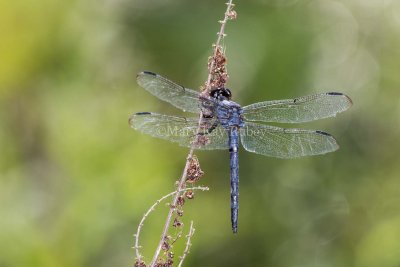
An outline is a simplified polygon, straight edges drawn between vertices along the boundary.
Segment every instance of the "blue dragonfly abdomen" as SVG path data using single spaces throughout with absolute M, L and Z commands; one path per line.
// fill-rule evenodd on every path
M 228 136 L 228 141 L 230 156 L 230 181 L 231 189 L 230 193 L 231 197 L 231 221 L 232 229 L 233 233 L 237 233 L 238 220 L 239 200 L 239 157 L 238 153 L 239 145 L 239 128 L 244 126 L 242 115 L 243 111 L 240 105 L 228 99 L 221 99 L 221 96 L 219 99 L 219 104 L 216 108 L 216 113 L 218 120 L 223 128 L 227 130 Z M 223 88 L 219 90 L 228 90 Z

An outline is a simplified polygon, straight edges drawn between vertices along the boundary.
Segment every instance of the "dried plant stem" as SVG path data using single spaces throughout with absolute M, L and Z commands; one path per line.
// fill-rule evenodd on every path
M 178 192 L 174 191 L 170 193 L 157 200 L 148 210 L 144 215 L 141 220 L 138 226 L 137 231 L 135 235 L 135 246 L 133 247 L 136 251 L 136 257 L 138 261 L 142 261 L 142 256 L 139 251 L 140 248 L 139 243 L 139 238 L 144 222 L 147 218 L 151 212 L 155 210 L 156 206 L 169 197 L 170 197 Z M 190 190 L 196 190 L 207 191 L 210 189 L 207 187 L 198 186 L 198 187 L 187 188 L 179 190 L 178 193 L 184 192 Z
M 177 201 L 180 195 L 180 191 L 184 188 L 187 176 L 188 171 L 194 151 L 194 145 L 192 146 L 188 154 L 183 172 L 178 184 L 172 204 L 167 216 L 165 224 L 161 235 L 160 240 L 150 265 L 152 267 L 154 267 L 161 251 L 165 236 L 167 235 L 168 230 L 171 223 L 171 219 L 174 211 L 177 204 Z M 227 8 L 222 21 L 220 21 L 221 25 L 218 35 L 217 41 L 214 45 L 214 50 L 212 58 L 216 58 L 220 47 L 220 44 L 223 39 L 225 35 L 225 27 L 227 22 L 231 17 L 231 12 L 234 5 L 233 0 L 229 0 L 227 4 Z M 213 76 L 215 65 L 214 60 L 212 60 L 209 69 L 208 77 L 206 83 L 206 87 L 203 93 L 209 92 L 211 88 L 211 80 Z M 193 143 L 193 145 L 198 140 L 196 140 L 201 127 L 203 115 L 202 112 L 200 114 L 196 137 Z
M 178 267 L 181 267 L 185 258 L 189 253 L 189 252 L 191 245 L 191 239 L 194 234 L 195 230 L 195 228 L 193 226 L 193 221 L 191 221 L 189 232 L 187 236 L 186 235 L 187 239 L 186 246 L 183 254 L 180 258 L 180 263 L 179 261 Z
M 156 264 L 157 260 L 158 257 L 161 251 L 165 236 L 167 235 L 168 229 L 170 225 L 172 216 L 175 209 L 172 207 L 176 207 L 178 198 L 183 188 L 184 188 L 186 179 L 187 171 L 189 167 L 190 163 L 190 159 L 192 158 L 193 154 L 194 148 L 191 148 L 186 161 L 185 167 L 182 174 L 181 178 L 179 182 L 177 190 L 172 194 L 176 194 L 175 195 L 168 213 L 165 225 L 164 225 L 162 233 L 159 244 L 153 257 L 152 261 L 150 265 L 152 267 Z
M 227 22 L 230 18 L 230 12 L 233 8 L 234 7 L 233 0 L 229 0 L 226 11 L 224 15 L 224 20 L 220 21 L 221 25 L 220 31 L 218 32 L 218 36 L 217 41 L 214 46 L 213 58 L 216 58 L 220 44 L 222 40 L 225 36 L 225 27 Z M 211 61 L 211 65 L 209 67 L 209 71 L 207 80 L 206 85 L 206 91 L 210 90 L 210 84 L 215 66 L 215 60 Z

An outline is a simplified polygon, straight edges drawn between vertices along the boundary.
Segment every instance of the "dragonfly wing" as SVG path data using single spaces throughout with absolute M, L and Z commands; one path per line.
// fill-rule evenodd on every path
M 243 147 L 248 151 L 267 156 L 282 158 L 294 158 L 298 157 L 323 154 L 337 150 L 339 147 L 335 139 L 330 134 L 316 130 L 288 129 L 247 122 L 244 127 L 240 129 L 241 140 Z
M 334 116 L 338 113 L 345 111 L 352 106 L 352 102 L 349 97 L 341 93 L 330 92 L 328 93 L 324 93 L 311 95 L 294 99 L 269 101 L 257 103 L 243 107 L 243 114 L 244 118 L 250 121 L 277 122 L 284 123 L 295 123 L 306 122 L 320 119 Z
M 213 119 L 202 119 L 202 123 L 199 132 L 197 140 L 194 144 L 193 143 L 199 126 L 199 122 L 198 118 L 189 118 L 170 116 L 155 113 L 145 112 L 140 113 L 136 113 L 129 118 L 129 125 L 133 128 L 151 136 L 177 143 L 181 146 L 188 147 L 194 146 L 195 149 L 209 150 L 216 149 L 229 149 L 227 132 Z
M 195 113 L 200 113 L 199 97 L 199 93 L 193 90 L 188 89 L 169 80 L 155 73 L 146 71 L 140 72 L 137 76 L 137 81 L 139 85 L 148 91 L 155 96 L 164 101 L 168 102 L 174 106 L 185 111 Z

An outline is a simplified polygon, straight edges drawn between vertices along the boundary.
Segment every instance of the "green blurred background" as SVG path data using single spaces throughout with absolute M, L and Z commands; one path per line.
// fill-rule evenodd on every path
M 171 114 L 183 114 L 135 85 L 135 74 L 142 70 L 152 70 L 195 90 L 206 80 L 206 64 L 225 8 L 224 1 L 143 0 L 91 1 L 21 0 L 1 2 L 0 10 L 0 266 L 75 266 L 134 266 L 133 234 L 143 214 L 157 199 L 173 190 L 175 180 L 180 176 L 188 150 L 141 134 L 130 129 L 127 122 L 130 114 L 140 111 L 153 111 Z M 228 24 L 225 42 L 230 78 L 228 85 L 234 93 L 234 100 L 244 105 L 268 99 L 283 99 L 324 91 L 340 91 L 352 97 L 355 106 L 338 117 L 308 124 L 300 127 L 325 130 L 337 137 L 342 149 L 329 155 L 290 160 L 268 158 L 240 150 L 241 192 L 238 235 L 231 234 L 229 199 L 229 154 L 225 151 L 196 152 L 205 174 L 200 183 L 211 188 L 209 192 L 197 193 L 195 200 L 185 206 L 184 224 L 194 220 L 196 231 L 186 266 L 363 267 L 400 267 L 400 126 L 400 2 L 396 0 L 249 0 L 236 2 L 238 19 Z M 149 261 L 157 244 L 167 209 L 163 204 L 147 220 L 141 238 L 145 259 Z M 180 254 L 180 246 L 174 253 Z

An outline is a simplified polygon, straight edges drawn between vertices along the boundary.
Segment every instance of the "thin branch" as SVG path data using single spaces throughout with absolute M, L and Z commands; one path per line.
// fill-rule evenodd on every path
M 141 261 L 142 260 L 142 256 L 138 250 L 142 247 L 140 246 L 139 245 L 139 238 L 141 230 L 144 224 L 144 222 L 151 212 L 155 210 L 156 206 L 169 197 L 177 193 L 177 191 L 173 191 L 157 200 L 148 210 L 144 215 L 141 220 L 138 226 L 136 234 L 134 235 L 135 239 L 135 246 L 133 247 L 136 251 L 136 255 L 137 261 Z M 184 192 L 190 190 L 196 190 L 207 191 L 210 189 L 207 187 L 197 186 L 199 187 L 186 188 L 178 191 L 178 194 L 179 193 Z
M 189 232 L 187 236 L 186 235 L 187 239 L 186 246 L 183 254 L 180 258 L 180 263 L 179 261 L 178 267 L 181 267 L 186 256 L 188 255 L 190 251 L 189 252 L 191 245 L 191 239 L 194 234 L 195 230 L 195 228 L 193 226 L 193 221 L 191 221 Z
M 158 257 L 162 249 L 162 246 L 164 242 L 164 239 L 167 234 L 168 229 L 170 225 L 172 216 L 174 211 L 174 208 L 170 208 L 167 217 L 160 240 L 159 244 L 153 257 L 152 261 L 150 265 L 152 267 L 156 264 L 157 260 Z M 173 193 L 175 194 L 173 201 L 171 205 L 172 207 L 176 207 L 178 198 L 180 194 L 179 193 L 183 188 L 185 184 L 186 178 L 186 174 L 190 164 L 190 159 L 192 158 L 193 154 L 194 148 L 191 148 L 186 161 L 185 167 L 182 174 L 181 178 L 179 182 L 177 190 Z
M 200 129 L 202 122 L 203 114 L 201 111 L 199 118 L 199 122 L 197 130 L 195 139 L 190 150 L 186 159 L 185 167 L 183 171 L 172 203 L 172 207 L 176 207 L 179 195 L 179 191 L 184 188 L 190 163 L 193 156 L 195 143 L 197 143 Z M 229 0 L 227 4 L 227 8 L 225 13 L 223 21 L 220 21 L 221 25 L 220 31 L 218 32 L 218 36 L 217 41 L 214 46 L 213 58 L 217 57 L 221 42 L 226 34 L 224 33 L 226 24 L 229 19 L 233 18 L 232 11 L 234 5 L 233 0 Z M 165 236 L 167 235 L 168 230 L 171 223 L 171 219 L 175 208 L 170 208 L 166 220 L 160 239 L 159 243 L 156 250 L 150 265 L 150 267 L 154 267 L 161 251 Z M 209 72 L 206 84 L 206 87 L 203 93 L 209 92 L 211 88 L 210 86 L 212 77 L 214 72 L 215 64 L 213 59 L 209 67 Z
M 227 4 L 227 9 L 224 15 L 224 19 L 222 21 L 218 21 L 221 23 L 221 27 L 219 32 L 217 33 L 218 35 L 217 41 L 214 46 L 214 50 L 212 58 L 216 58 L 220 47 L 220 44 L 224 37 L 226 36 L 225 31 L 225 27 L 228 20 L 232 18 L 232 13 L 231 13 L 234 6 L 233 1 L 234 0 L 230 0 Z M 210 91 L 210 84 L 212 77 L 213 72 L 215 65 L 215 61 L 213 60 L 210 65 L 209 70 L 208 76 L 206 84 L 206 91 Z

